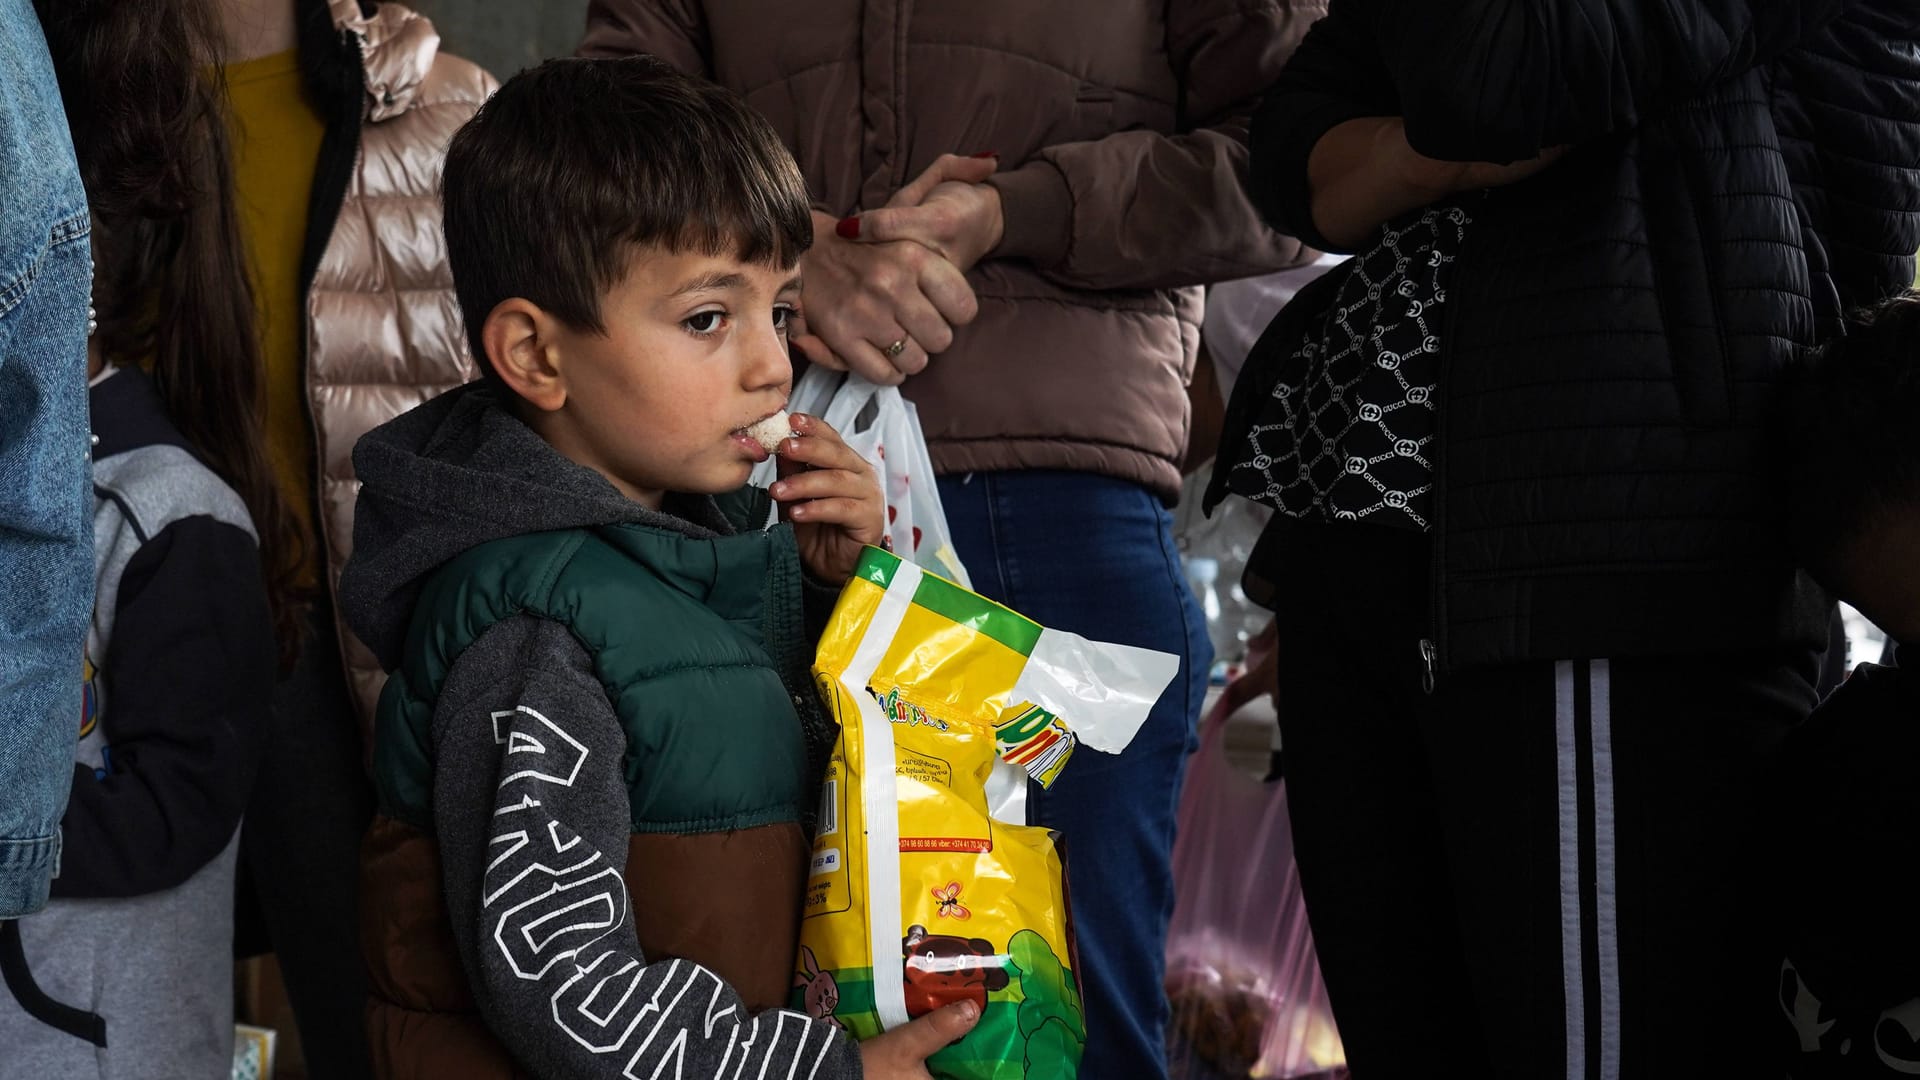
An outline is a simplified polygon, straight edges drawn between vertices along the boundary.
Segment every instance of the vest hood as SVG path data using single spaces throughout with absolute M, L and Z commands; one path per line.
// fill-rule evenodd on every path
M 603 476 L 562 456 L 500 403 L 492 387 L 472 382 L 447 393 L 369 432 L 354 447 L 354 467 L 363 485 L 357 501 L 353 555 L 341 576 L 340 599 L 348 624 L 389 671 L 398 665 L 411 613 L 424 577 L 469 549 L 503 538 L 547 531 L 624 524 L 641 525 L 695 539 L 709 539 L 736 531 L 711 499 L 670 495 L 664 512 L 656 512 L 627 499 Z

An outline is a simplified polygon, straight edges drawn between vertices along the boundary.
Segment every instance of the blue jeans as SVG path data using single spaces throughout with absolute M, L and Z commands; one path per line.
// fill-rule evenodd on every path
M 0 0 L 0 919 L 24 915 L 44 906 L 59 858 L 58 827 L 69 791 L 80 721 L 84 637 L 92 606 L 93 566 L 85 324 L 91 280 L 88 212 L 46 43 L 29 0 Z
M 1029 819 L 1059 831 L 1064 840 L 1088 1030 L 1087 1052 L 1079 1075 L 1090 1080 L 1157 1080 L 1166 1076 L 1164 1035 L 1168 1011 L 1163 985 L 1166 930 L 1173 906 L 1171 855 L 1178 797 L 1213 654 L 1202 614 L 1184 579 L 1172 536 L 1170 515 L 1155 496 L 1137 485 L 1089 474 L 1025 471 L 942 477 L 939 488 L 957 548 L 977 591 L 1049 626 L 1095 639 L 1161 650 L 1184 657 L 1180 672 L 1125 752 L 1117 756 L 1079 749 L 1051 791 L 1029 790 Z

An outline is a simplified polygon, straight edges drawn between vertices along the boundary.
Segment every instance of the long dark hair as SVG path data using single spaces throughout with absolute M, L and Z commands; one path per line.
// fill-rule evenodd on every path
M 245 247 L 237 217 L 220 68 L 223 34 L 212 0 L 35 0 L 51 51 L 94 220 L 95 299 L 101 352 L 108 361 L 149 369 L 172 420 L 207 464 L 240 495 L 254 521 L 283 668 L 297 656 L 307 600 L 299 584 L 308 544 L 264 453 L 264 371 Z

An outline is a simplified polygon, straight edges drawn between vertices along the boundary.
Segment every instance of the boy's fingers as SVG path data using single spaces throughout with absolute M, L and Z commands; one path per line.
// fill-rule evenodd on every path
M 810 499 L 790 504 L 787 511 L 791 520 L 811 524 L 835 525 L 844 528 L 848 536 L 861 543 L 878 543 L 883 531 L 883 520 L 871 500 L 846 497 Z
M 945 1006 L 894 1030 L 917 1060 L 923 1060 L 966 1035 L 978 1023 L 979 1013 L 975 1002 L 967 1001 Z
M 776 501 L 787 503 L 842 497 L 853 499 L 869 498 L 877 502 L 880 494 L 879 489 L 870 474 L 857 473 L 842 469 L 811 469 L 784 476 L 775 485 L 771 493 Z
M 789 426 L 797 433 L 817 436 L 823 439 L 840 440 L 840 435 L 838 431 L 815 416 L 801 412 L 793 412 L 789 414 Z
M 846 444 L 843 438 L 829 426 L 803 414 L 794 414 L 789 419 L 797 438 L 784 441 L 779 451 L 782 458 L 820 469 L 837 469 L 856 474 L 873 474 L 873 468 L 863 457 Z

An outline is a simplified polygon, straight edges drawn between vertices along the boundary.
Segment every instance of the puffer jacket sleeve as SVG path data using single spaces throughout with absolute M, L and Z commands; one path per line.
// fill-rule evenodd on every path
M 1268 229 L 1246 195 L 1247 123 L 1257 97 L 1269 87 L 1323 5 L 1317 0 L 1175 0 L 1167 6 L 1166 48 L 1182 87 L 1182 132 L 1170 135 L 1140 130 L 1117 132 L 1100 139 L 1048 147 L 1022 166 L 989 180 L 1000 192 L 1006 232 L 994 256 L 1026 258 L 1061 283 L 1084 288 L 1166 288 L 1208 283 L 1282 269 L 1311 257 L 1294 239 Z
M 1509 162 L 1534 157 L 1544 148 L 1573 144 L 1636 126 L 1650 113 L 1763 64 L 1809 40 L 1860 0 L 1338 0 L 1332 6 L 1360 6 L 1405 104 L 1407 140 L 1416 151 L 1439 160 Z
M 696 0 L 592 0 L 588 7 L 586 32 L 576 52 L 583 57 L 597 58 L 620 57 L 642 52 L 656 55 L 679 71 L 711 77 L 710 50 L 704 16 Z
M 1822 314 L 1833 320 L 1849 309 L 1871 304 L 1914 279 L 1914 252 L 1920 248 L 1920 47 L 1920 4 L 1910 0 L 1881 0 L 1862 5 L 1804 46 L 1784 55 L 1776 65 L 1776 85 L 1791 88 L 1782 97 L 1782 148 L 1792 175 L 1819 179 L 1795 192 L 1811 227 L 1819 236 L 1836 296 Z

